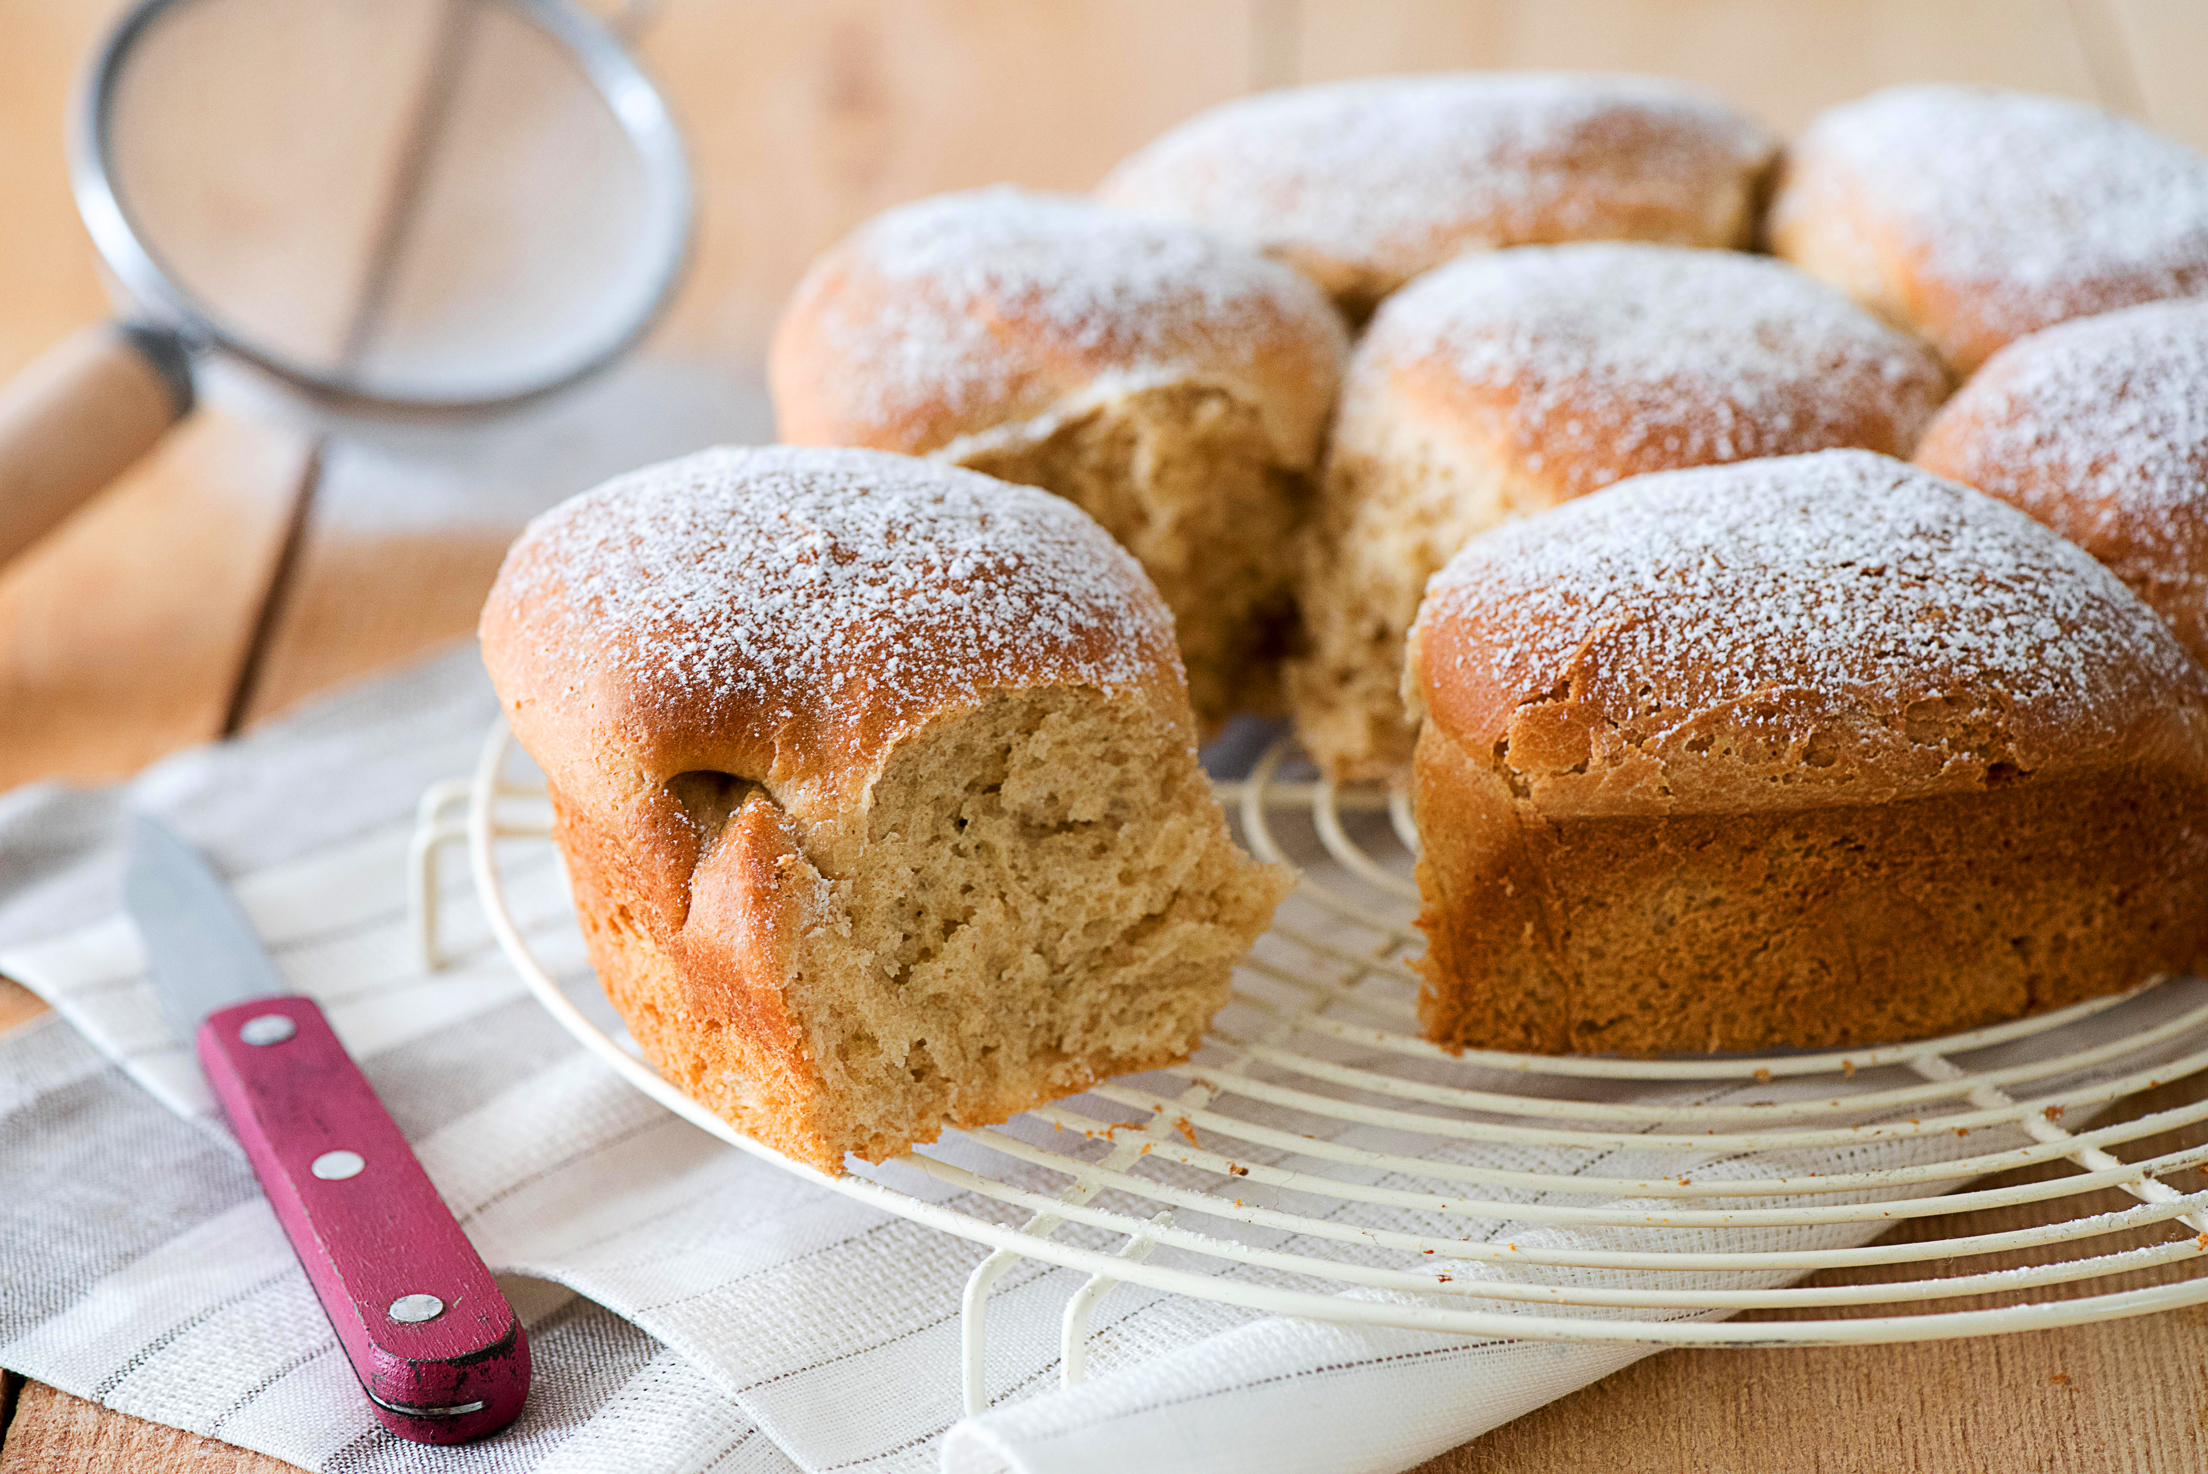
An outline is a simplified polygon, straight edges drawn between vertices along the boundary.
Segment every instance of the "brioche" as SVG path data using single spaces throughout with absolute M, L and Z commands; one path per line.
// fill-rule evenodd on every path
M 1919 465 L 2011 503 L 2093 554 L 2160 615 L 2195 658 L 2208 663 L 2208 300 L 2148 304 L 2060 325 L 2019 339 L 1994 355 L 1936 417 L 1915 454 Z
M 1445 1046 L 1628 1053 L 1852 1046 L 1963 1029 L 2104 994 L 2195 963 L 2208 939 L 2208 678 L 2145 605 L 2081 550 L 1995 500 L 1866 451 L 1830 452 L 1650 475 L 1475 538 L 1436 579 L 1411 637 L 1411 683 L 1427 714 L 1416 757 L 1424 1030 Z
M 1744 246 L 1752 233 L 1762 184 L 1780 143 L 1768 129 L 1683 83 L 1625 74 L 1459 73 L 1366 79 L 1260 93 L 1219 105 L 1173 128 L 1118 166 L 1097 190 L 1107 203 L 1214 226 L 1249 240 L 1311 275 L 1354 321 L 1363 321 L 1380 299 L 1414 276 L 1472 249 L 1596 239 L 1626 239 L 1712 247 Z
M 1788 150 L 1768 225 L 1773 250 L 1931 342 L 1957 373 L 1967 374 L 2008 341 L 2062 321 L 2152 300 L 2208 294 L 2208 158 L 2117 115 L 2086 104 L 2016 92 L 1953 86 L 1905 86 L 1878 92 L 1820 115 Z
M 1173 613 L 1197 716 L 1208 731 L 1240 708 L 1277 708 L 1277 663 L 1292 629 L 1290 559 L 1347 341 L 1321 294 L 1293 271 L 1193 225 L 1132 219 L 1080 199 L 999 188 L 931 199 L 878 216 L 821 258 L 802 281 L 774 333 L 769 372 L 779 431 L 788 442 L 864 446 L 930 456 L 1061 494 L 1090 513 L 1141 561 Z
M 1409 765 L 1414 734 L 1402 704 L 1403 641 L 1429 577 L 1479 530 L 1648 471 L 1848 445 L 1906 455 L 1946 390 L 1944 375 L 1924 348 L 1789 266 L 1736 253 L 1626 244 L 1582 244 L 1471 255 L 1422 278 L 1386 302 L 1353 353 L 1299 582 L 1308 644 L 1285 672 L 1290 701 L 1305 748 L 1337 778 L 1395 778 Z
M 649 1058 L 671 1081 L 758 1139 L 828 1173 L 849 1153 L 879 1161 L 956 1125 L 991 1123 L 1109 1076 L 1184 1059 L 1227 994 L 1229 967 L 1267 923 L 1288 876 L 1239 852 L 1201 770 L 1169 616 L 1136 563 L 1070 502 L 947 466 L 867 450 L 714 450 L 617 479 L 538 518 L 511 550 L 481 619 L 482 651 L 516 736 L 544 770 L 576 903 L 599 978 Z

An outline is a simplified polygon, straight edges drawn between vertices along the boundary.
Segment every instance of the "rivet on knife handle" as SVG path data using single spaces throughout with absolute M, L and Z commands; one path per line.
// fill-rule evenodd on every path
M 381 1422 L 399 1436 L 426 1443 L 455 1444 L 498 1430 L 519 1415 L 529 1384 L 527 1336 L 493 1278 L 314 1002 L 294 994 L 238 1004 L 207 1015 L 196 1036 L 201 1063 Z

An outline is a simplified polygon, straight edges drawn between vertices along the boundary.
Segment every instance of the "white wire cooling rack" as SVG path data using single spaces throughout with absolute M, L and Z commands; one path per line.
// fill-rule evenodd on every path
M 1218 785 L 1252 850 L 1303 872 L 1274 926 L 1237 971 L 1235 997 L 1190 1065 L 1113 1082 L 995 1128 L 960 1132 L 890 1163 L 830 1178 L 748 1139 L 663 1080 L 637 1054 L 588 979 L 561 981 L 542 965 L 508 905 L 506 883 L 516 847 L 549 847 L 549 807 L 502 723 L 489 734 L 476 774 L 425 793 L 413 849 L 418 943 L 435 964 L 439 852 L 463 842 L 496 939 L 547 1010 L 635 1087 L 710 1133 L 836 1191 L 991 1247 L 963 1294 L 964 1390 L 969 1411 L 986 1405 L 987 1317 L 992 1286 L 1024 1257 L 1088 1273 L 1062 1312 L 1061 1381 L 1081 1381 L 1094 1308 L 1121 1281 L 1286 1316 L 1508 1338 L 1736 1346 L 1888 1342 L 2022 1331 L 2208 1301 L 2208 1185 L 2186 1192 L 2169 1181 L 2208 1163 L 2183 1130 L 2208 1120 L 2208 1099 L 2124 1114 L 2126 1097 L 2208 1069 L 2208 985 L 2192 978 L 1936 1040 L 1838 1052 L 1638 1060 L 1441 1051 L 1416 1035 L 1411 816 L 1399 798 L 1293 777 L 1293 748 L 1276 743 L 1246 781 Z M 2025 1263 L 1975 1271 L 1957 1261 L 2021 1252 Z

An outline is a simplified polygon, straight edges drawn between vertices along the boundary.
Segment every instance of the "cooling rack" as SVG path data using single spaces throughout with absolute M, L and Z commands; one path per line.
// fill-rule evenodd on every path
M 416 941 L 436 965 L 439 855 L 463 844 L 497 943 L 551 1015 L 631 1084 L 697 1126 L 822 1186 L 990 1247 L 963 1292 L 963 1386 L 969 1412 L 986 1406 L 989 1296 L 1008 1269 L 1028 1259 L 1087 1273 L 1062 1310 L 1060 1380 L 1081 1381 L 1097 1303 L 1120 1282 L 1278 1315 L 1501 1338 L 1733 1346 L 1895 1342 L 2023 1331 L 2208 1301 L 2208 1128 L 2208 1099 L 2135 1098 L 2208 1069 L 2208 984 L 2188 977 L 1995 1027 L 1871 1049 L 1641 1060 L 1441 1051 L 1416 1034 L 1415 824 L 1401 795 L 1335 786 L 1308 770 L 1285 739 L 1219 794 L 1255 854 L 1299 867 L 1301 882 L 1236 975 L 1234 997 L 1189 1065 L 1114 1081 L 994 1128 L 957 1132 L 891 1162 L 829 1177 L 747 1138 L 658 1077 L 587 979 L 557 978 L 540 962 L 507 904 L 507 876 L 518 849 L 550 847 L 550 811 L 539 780 L 501 722 L 489 733 L 475 774 L 424 794 L 412 852 Z

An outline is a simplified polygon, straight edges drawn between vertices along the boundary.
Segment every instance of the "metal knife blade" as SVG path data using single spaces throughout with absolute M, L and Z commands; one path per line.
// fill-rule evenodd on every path
M 140 813 L 130 817 L 124 891 L 126 908 L 142 934 L 148 956 L 149 973 L 180 1036 L 189 1042 L 206 1015 L 240 1002 L 293 993 L 276 968 L 258 934 L 228 889 L 199 853 L 158 820 Z

